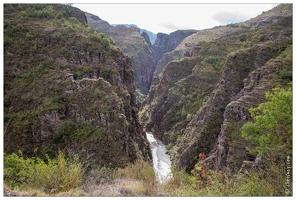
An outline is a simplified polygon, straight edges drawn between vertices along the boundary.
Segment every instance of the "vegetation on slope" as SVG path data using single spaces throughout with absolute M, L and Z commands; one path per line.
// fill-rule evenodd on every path
M 143 112 L 142 117 L 151 128 L 162 131 L 158 136 L 165 139 L 175 162 L 182 153 L 187 170 L 174 171 L 174 178 L 165 185 L 156 184 L 152 166 L 148 163 L 136 160 L 143 157 L 148 153 L 138 121 L 133 82 L 133 72 L 130 68 L 130 62 L 106 35 L 89 29 L 68 5 L 4 5 L 4 14 L 4 169 L 5 195 L 26 196 L 277 196 L 292 196 L 291 151 L 292 123 L 292 92 L 289 85 L 292 80 L 292 58 L 291 17 L 284 18 L 265 28 L 240 30 L 234 35 L 228 35 L 211 42 L 202 42 L 196 45 L 196 49 L 183 58 L 167 65 L 161 78 L 153 87 L 146 101 L 150 104 L 145 109 L 159 112 Z M 58 149 L 66 149 L 68 153 L 63 153 Z M 198 127 L 204 127 L 201 135 Z M 23 153 L 15 154 L 20 148 Z M 183 145 L 191 149 L 182 149 Z M 199 137 L 200 141 L 193 141 Z
M 85 13 L 87 17 L 89 26 L 100 32 L 104 32 L 106 34 L 110 37 L 113 38 L 117 46 L 121 48 L 125 55 L 131 58 L 132 67 L 134 71 L 134 79 L 135 85 L 138 90 L 137 97 L 141 97 L 143 95 L 147 95 L 151 84 L 152 79 L 156 64 L 155 58 L 149 38 L 147 34 L 145 33 L 140 34 L 140 28 L 132 26 L 131 27 L 127 27 L 123 25 L 111 26 L 105 21 L 96 16 L 89 13 Z
M 166 143 L 174 166 L 179 170 L 186 169 L 188 176 L 192 172 L 201 175 L 211 170 L 220 171 L 232 179 L 240 172 L 251 174 L 265 181 L 275 189 L 267 195 L 285 195 L 285 182 L 286 172 L 280 170 L 291 155 L 283 152 L 281 157 L 263 156 L 247 151 L 245 147 L 254 147 L 255 143 L 247 140 L 241 133 L 241 127 L 247 122 L 252 120 L 249 110 L 266 101 L 264 94 L 272 91 L 272 88 L 287 88 L 292 80 L 292 9 L 291 5 L 281 5 L 276 8 L 248 22 L 240 24 L 232 24 L 226 27 L 217 27 L 207 31 L 216 33 L 215 37 L 204 41 L 197 40 L 197 44 L 190 44 L 191 51 L 185 53 L 168 63 L 161 74 L 154 78 L 154 82 L 147 97 L 145 105 L 141 112 L 141 119 L 149 130 Z M 281 141 L 279 145 L 283 149 L 292 144 L 287 135 L 289 131 L 281 134 L 277 131 L 273 131 L 276 136 L 269 140 L 263 139 L 259 135 L 256 142 L 268 144 Z M 262 134 L 266 134 L 272 130 L 265 128 L 259 129 L 255 131 Z M 207 158 L 203 161 L 198 160 L 200 154 L 205 154 Z M 264 172 L 253 171 L 254 168 L 261 168 Z M 206 81 L 211 79 L 212 83 L 203 85 Z M 220 37 L 217 30 L 223 30 Z M 272 175 L 266 175 L 271 169 Z M 286 141 L 288 146 L 283 146 Z M 277 190 L 275 184 L 279 184 Z M 278 179 L 273 178 L 278 175 Z
M 216 36 L 217 39 L 209 42 L 200 40 L 189 55 L 184 54 L 183 58 L 170 62 L 165 68 L 162 75 L 155 78 L 140 116 L 142 121 L 148 130 L 152 130 L 159 138 L 163 139 L 170 149 L 176 147 L 169 152 L 176 165 L 188 168 L 193 168 L 199 153 L 210 153 L 216 147 L 215 142 L 221 130 L 221 125 L 225 119 L 231 118 L 231 114 L 224 119 L 224 113 L 233 111 L 226 110 L 227 105 L 243 95 L 243 90 L 250 91 L 254 88 L 260 88 L 260 93 L 255 93 L 248 96 L 248 105 L 243 105 L 243 100 L 239 102 L 233 110 L 244 110 L 242 113 L 248 115 L 245 110 L 262 102 L 264 98 L 263 94 L 271 89 L 272 85 L 277 85 L 283 88 L 286 83 L 284 79 L 289 80 L 291 75 L 291 63 L 284 60 L 291 59 L 291 54 L 288 53 L 291 43 L 291 17 L 287 16 L 282 16 L 264 26 L 254 28 L 237 25 L 229 25 L 230 30 L 227 34 L 223 33 L 220 37 Z M 246 85 L 244 90 L 244 79 L 259 69 L 263 71 L 256 77 L 251 77 L 250 87 Z M 280 5 L 283 10 L 290 5 Z M 270 64 L 272 59 L 274 59 L 275 64 Z M 267 77 L 267 73 L 275 77 Z M 240 119 L 233 120 L 236 124 Z M 264 14 L 267 16 L 273 16 L 273 14 Z M 284 61 L 277 64 L 278 60 Z M 287 58 L 281 58 L 284 54 Z M 282 74 L 280 79 L 278 73 Z M 224 31 L 227 27 L 222 28 Z M 245 115 L 245 119 L 249 118 Z
M 4 152 L 8 154 L 22 150 L 24 157 L 37 155 L 46 159 L 45 154 L 54 159 L 57 151 L 67 149 L 79 154 L 86 160 L 99 166 L 109 164 L 116 166 L 124 166 L 129 162 L 148 156 L 149 147 L 137 116 L 135 89 L 133 81 L 133 72 L 129 58 L 124 56 L 120 49 L 103 33 L 99 33 L 87 26 L 84 12 L 67 5 L 29 4 L 4 4 Z

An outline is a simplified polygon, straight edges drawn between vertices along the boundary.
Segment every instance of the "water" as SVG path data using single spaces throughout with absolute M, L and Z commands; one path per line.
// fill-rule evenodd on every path
M 156 176 L 157 181 L 161 183 L 165 183 L 166 182 L 171 178 L 172 178 L 171 165 L 171 161 L 169 155 L 167 154 L 167 150 L 164 144 L 159 140 L 155 138 L 151 132 L 146 132 L 146 134 L 147 138 L 150 143 L 152 153 L 153 161 L 153 166 Z

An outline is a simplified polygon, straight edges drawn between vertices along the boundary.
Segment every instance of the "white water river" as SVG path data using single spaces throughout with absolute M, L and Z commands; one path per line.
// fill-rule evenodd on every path
M 169 155 L 167 154 L 167 150 L 164 144 L 159 140 L 155 138 L 151 132 L 146 132 L 146 134 L 147 138 L 150 143 L 151 150 L 153 159 L 153 166 L 156 176 L 156 180 L 161 183 L 165 183 L 166 182 L 171 178 L 172 178 L 171 165 L 171 161 Z

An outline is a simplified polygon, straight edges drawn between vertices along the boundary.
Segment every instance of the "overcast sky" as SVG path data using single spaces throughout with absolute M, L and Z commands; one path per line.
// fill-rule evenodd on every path
M 225 4 L 192 4 L 176 3 L 146 4 L 142 3 L 134 4 L 129 4 L 125 3 L 121 4 L 99 3 L 100 4 L 89 3 L 85 4 L 81 3 L 74 3 L 73 6 L 81 9 L 81 10 L 98 16 L 111 24 L 135 24 L 139 27 L 156 33 L 160 32 L 165 33 L 170 33 L 179 29 L 194 29 L 199 30 L 232 23 L 242 22 L 257 16 L 263 12 L 271 9 L 279 4 Z

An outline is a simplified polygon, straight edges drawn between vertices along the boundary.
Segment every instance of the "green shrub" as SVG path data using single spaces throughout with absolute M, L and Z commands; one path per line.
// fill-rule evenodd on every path
M 206 57 L 205 56 L 204 61 L 210 63 L 213 67 L 216 70 L 220 69 L 223 65 L 224 63 L 224 59 L 222 57 L 214 55 L 211 55 Z
M 243 41 L 245 42 L 241 42 L 240 47 L 241 48 L 248 48 L 252 46 L 252 42 L 250 41 Z
M 265 38 L 265 36 L 264 35 L 260 35 L 260 36 L 259 40 L 263 42 Z
M 69 120 L 65 120 L 61 125 L 56 133 L 53 134 L 54 142 L 57 143 L 63 138 L 65 139 L 69 138 L 72 140 L 78 141 L 80 138 L 89 136 L 95 132 L 95 130 L 93 126 L 87 122 L 75 121 Z
M 60 151 L 57 159 L 52 159 L 47 156 L 47 160 L 45 161 L 39 158 L 30 158 L 24 159 L 20 151 L 20 156 L 14 153 L 10 155 L 4 155 L 4 182 L 8 185 L 12 187 L 30 187 L 30 188 L 43 190 L 47 193 L 59 192 L 68 191 L 72 189 L 77 187 L 81 182 L 84 171 L 80 162 L 79 162 L 77 157 L 71 160 L 67 160 L 64 154 Z
M 110 79 L 113 73 L 113 70 L 111 68 L 105 67 L 101 69 L 101 74 L 100 72 L 101 76 L 102 77 L 106 79 Z
M 231 176 L 221 172 L 209 171 L 207 172 L 208 180 L 208 184 L 204 187 L 200 189 L 197 193 L 198 196 L 273 196 L 275 188 L 264 179 L 260 178 L 258 174 L 253 172 L 248 176 L 242 177 L 244 176 L 238 174 Z
M 99 90 L 101 89 L 96 88 L 94 92 L 94 95 L 96 98 L 100 98 L 102 94 L 103 93 Z
M 164 189 L 167 195 L 172 196 L 197 196 L 197 191 L 198 193 L 197 186 L 197 178 L 187 173 L 186 172 L 185 170 L 177 171 L 176 172 L 173 168 L 173 178 L 171 179 L 165 184 Z
M 75 188 L 80 184 L 82 180 L 83 170 L 82 166 L 77 160 L 73 160 L 70 162 L 65 158 L 64 154 L 60 151 L 57 159 L 50 159 L 47 155 L 47 162 L 37 158 L 36 162 L 34 166 L 34 171 L 30 178 L 30 184 L 32 188 L 42 189 L 46 192 L 57 192 L 68 191 L 71 189 Z
M 30 177 L 31 176 L 29 172 L 30 170 L 34 165 L 34 160 L 32 159 L 25 159 L 22 157 L 22 153 L 19 151 L 20 156 L 14 153 L 10 155 L 8 155 L 4 154 L 4 182 L 10 186 L 13 187 L 19 187 L 23 185 L 24 184 L 26 184 Z
M 292 81 L 292 75 L 293 75 L 292 71 L 291 71 L 284 69 L 279 71 L 279 75 L 281 79 L 287 79 L 288 81 Z
M 79 70 L 77 71 L 75 71 L 73 75 L 73 76 L 75 80 L 79 80 L 83 78 L 84 74 L 85 73 Z
M 255 143 L 256 145 L 255 149 L 247 149 L 252 153 L 259 153 L 263 155 L 272 154 L 277 151 L 279 147 L 284 146 L 287 155 L 290 155 L 292 152 L 292 92 L 291 88 L 285 89 L 275 88 L 272 93 L 268 92 L 266 94 L 266 102 L 261 104 L 256 108 L 252 108 L 249 110 L 254 121 L 246 123 L 242 128 L 242 136 L 246 139 Z

